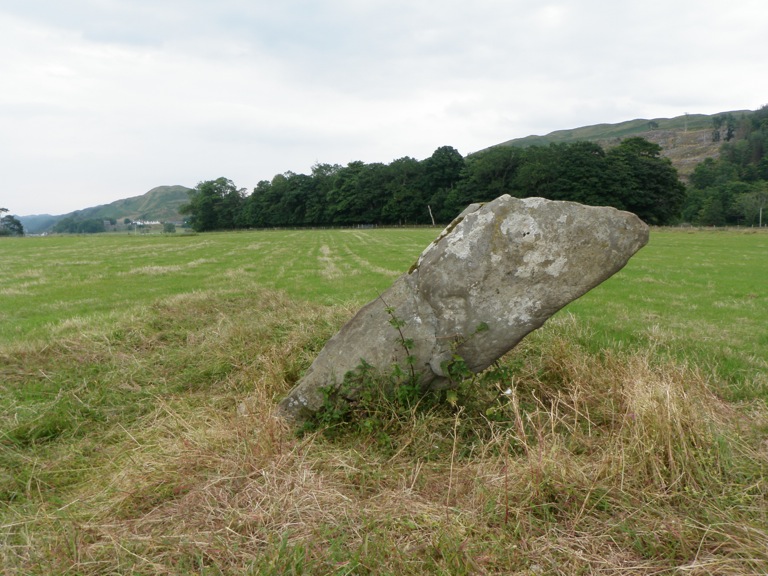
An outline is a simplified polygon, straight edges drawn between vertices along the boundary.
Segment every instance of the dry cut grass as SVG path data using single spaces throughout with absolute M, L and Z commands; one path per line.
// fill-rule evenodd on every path
M 278 292 L 259 291 L 248 302 L 219 293 L 200 293 L 165 300 L 135 328 L 106 334 L 97 330 L 69 336 L 67 347 L 56 350 L 60 367 L 79 361 L 95 365 L 110 361 L 110 372 L 95 372 L 93 381 L 134 390 L 144 406 L 129 419 L 114 413 L 82 435 L 71 433 L 23 447 L 6 439 L 2 449 L 24 455 L 16 465 L 36 459 L 27 484 L 4 501 L 0 542 L 0 564 L 6 574 L 754 574 L 768 572 L 768 455 L 756 432 L 766 425 L 766 411 L 757 407 L 732 406 L 713 394 L 711 377 L 692 366 L 661 360 L 654 350 L 590 353 L 576 343 L 589 337 L 586 327 L 568 315 L 555 319 L 482 377 L 461 385 L 458 402 L 404 409 L 381 402 L 376 429 L 350 428 L 331 435 L 319 431 L 300 437 L 275 415 L 276 400 L 292 386 L 325 340 L 352 310 L 297 304 Z M 36 467 L 79 468 L 60 489 L 43 481 Z M 45 346 L 26 348 L 26 380 L 31 357 L 52 374 Z

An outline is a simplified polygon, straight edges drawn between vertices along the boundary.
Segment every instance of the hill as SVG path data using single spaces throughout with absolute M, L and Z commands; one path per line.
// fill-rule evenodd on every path
M 154 188 L 143 195 L 120 200 L 111 203 L 74 212 L 73 215 L 84 218 L 120 219 L 127 218 L 134 220 L 181 220 L 177 209 L 189 200 L 188 195 L 189 188 L 179 185 L 174 186 L 162 186 Z
M 107 220 L 111 219 L 120 220 L 127 218 L 131 220 L 166 221 L 179 221 L 183 219 L 178 212 L 179 207 L 189 200 L 188 193 L 190 189 L 184 186 L 176 185 L 156 187 L 142 195 L 119 200 L 108 204 L 88 208 L 57 216 L 46 215 L 24 216 L 19 218 L 28 234 L 41 233 L 50 229 L 57 222 L 65 218 L 73 217 L 79 220 L 98 219 Z
M 606 123 L 555 131 L 545 135 L 531 135 L 506 141 L 489 147 L 508 146 L 525 147 L 537 145 L 544 146 L 554 143 L 572 143 L 578 141 L 593 141 L 608 149 L 620 143 L 622 139 L 632 136 L 642 137 L 661 146 L 663 156 L 669 158 L 683 181 L 687 181 L 696 166 L 705 159 L 718 157 L 722 141 L 713 141 L 714 121 L 716 117 L 732 116 L 738 119 L 751 111 L 739 110 L 710 115 L 704 114 L 688 114 L 671 118 L 636 119 L 614 124 Z M 58 216 L 40 215 L 19 217 L 26 231 L 33 234 L 49 230 L 60 220 L 70 217 L 80 220 L 97 219 L 171 221 L 178 221 L 182 219 L 178 212 L 180 206 L 188 202 L 189 188 L 182 186 L 159 186 L 142 195 Z
M 503 142 L 496 146 L 515 146 L 524 147 L 537 145 L 544 146 L 554 143 L 569 143 L 586 140 L 598 143 L 605 147 L 617 145 L 621 140 L 630 136 L 638 136 L 662 146 L 662 155 L 670 159 L 683 180 L 687 180 L 697 164 L 706 158 L 718 156 L 722 142 L 712 142 L 713 118 L 730 114 L 737 118 L 750 111 L 740 110 L 711 115 L 701 114 L 688 114 L 671 118 L 636 119 L 614 124 L 600 124 L 571 129 L 554 131 L 546 135 L 532 135 Z

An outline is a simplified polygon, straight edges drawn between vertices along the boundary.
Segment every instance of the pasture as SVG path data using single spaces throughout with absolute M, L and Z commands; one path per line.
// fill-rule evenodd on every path
M 300 437 L 271 415 L 276 401 L 296 382 L 323 344 L 359 306 L 372 299 L 411 265 L 439 230 L 424 228 L 244 232 L 196 235 L 114 235 L 0 239 L 0 564 L 8 574 L 498 574 L 523 573 L 748 574 L 768 571 L 768 444 L 768 234 L 759 232 L 653 230 L 650 242 L 621 272 L 563 310 L 482 378 L 465 382 L 457 403 L 439 402 L 424 410 L 384 403 L 376 407 L 375 430 L 362 428 L 330 437 L 321 431 Z M 508 399 L 497 391 L 515 389 Z

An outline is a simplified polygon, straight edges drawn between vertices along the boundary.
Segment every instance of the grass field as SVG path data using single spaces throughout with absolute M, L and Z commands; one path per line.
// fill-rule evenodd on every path
M 195 235 L 10 238 L 0 241 L 0 562 L 4 574 L 640 574 L 756 574 L 768 572 L 768 443 L 768 234 L 745 231 L 652 231 L 651 242 L 618 274 L 565 309 L 482 378 L 462 384 L 458 403 L 437 403 L 424 410 L 382 402 L 371 409 L 376 429 L 354 428 L 332 436 L 319 432 L 299 438 L 271 413 L 277 400 L 296 382 L 321 347 L 348 317 L 405 271 L 437 233 L 434 229 L 274 231 Z
M 263 232 L 197 235 L 96 235 L 88 237 L 71 236 L 13 239 L 3 243 L 0 261 L 5 280 L 0 307 L 0 340 L 46 336 L 51 329 L 71 321 L 115 318 L 136 306 L 142 307 L 167 296 L 198 291 L 223 290 L 231 294 L 261 287 L 287 291 L 293 297 L 328 304 L 365 301 L 372 298 L 412 263 L 421 251 L 437 234 L 432 228 L 396 231 L 359 231 Z

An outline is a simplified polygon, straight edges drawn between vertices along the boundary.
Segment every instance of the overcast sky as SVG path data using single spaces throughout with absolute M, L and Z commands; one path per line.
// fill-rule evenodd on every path
M 286 171 L 309 173 L 314 163 L 389 162 L 403 156 L 424 159 L 443 144 L 456 147 L 463 155 L 512 138 L 599 123 L 756 108 L 768 103 L 768 6 L 762 0 L 257 0 L 0 0 L 0 205 L 17 215 L 60 214 L 143 194 L 157 185 L 189 185 L 223 176 L 250 190 L 260 181 Z

